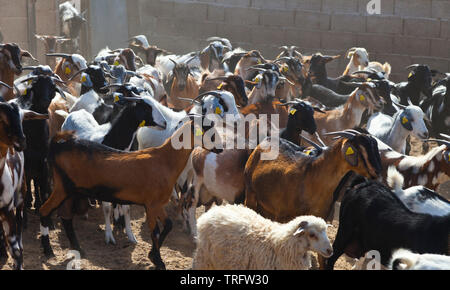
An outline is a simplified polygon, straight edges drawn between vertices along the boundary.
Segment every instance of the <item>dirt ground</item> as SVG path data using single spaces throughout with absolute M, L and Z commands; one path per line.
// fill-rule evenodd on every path
M 75 231 L 86 256 L 81 258 L 81 269 L 86 270 L 114 269 L 141 270 L 155 269 L 153 265 L 148 258 L 148 253 L 151 248 L 150 232 L 145 221 L 145 214 L 143 208 L 139 206 L 132 206 L 131 213 L 133 231 L 138 242 L 136 245 L 130 243 L 124 232 L 114 232 L 117 245 L 105 245 L 104 238 L 104 222 L 103 213 L 100 207 L 90 210 L 88 218 L 78 217 L 74 220 Z M 59 219 L 52 217 L 55 224 L 55 230 L 50 232 L 50 240 L 56 257 L 46 260 L 41 248 L 39 238 L 39 218 L 30 212 L 28 226 L 24 233 L 23 243 L 24 247 L 24 269 L 40 269 L 59 270 L 66 269 L 72 257 L 67 256 L 69 244 Z M 166 239 L 161 250 L 161 256 L 168 270 L 185 270 L 191 268 L 193 253 L 195 249 L 195 244 L 188 234 L 182 230 L 181 222 L 174 218 L 174 226 L 172 231 Z M 351 269 L 352 265 L 342 256 L 336 263 L 335 268 L 342 270 Z M 338 221 L 334 219 L 333 226 L 329 228 L 329 237 L 333 241 L 337 231 Z M 439 191 L 448 198 L 450 197 L 450 183 L 446 183 Z M 0 265 L 1 269 L 11 269 L 14 261 L 10 258 L 6 262 L 2 261 Z M 416 140 L 413 144 L 413 155 L 420 153 L 419 144 Z M 203 212 L 203 208 L 197 209 L 197 216 Z

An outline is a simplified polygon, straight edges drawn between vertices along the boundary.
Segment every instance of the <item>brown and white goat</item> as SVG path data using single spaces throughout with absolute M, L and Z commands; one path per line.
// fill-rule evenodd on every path
M 0 245 L 3 253 L 3 247 L 7 247 L 10 254 L 14 260 L 14 267 L 21 270 L 23 266 L 23 250 L 22 239 L 24 196 L 23 182 L 24 170 L 24 156 L 23 151 L 26 145 L 26 138 L 23 131 L 22 120 L 41 119 L 46 119 L 47 116 L 38 114 L 27 110 L 21 110 L 15 101 L 9 102 L 0 102 L 0 181 L 0 207 L 1 235 L 5 237 L 5 245 Z
M 247 106 L 248 102 L 248 98 L 245 89 L 245 84 L 241 77 L 236 75 L 220 76 L 216 76 L 217 69 L 213 74 L 210 75 L 205 73 L 202 77 L 202 81 L 199 90 L 199 95 L 208 92 L 208 91 L 221 90 L 229 91 L 235 97 L 235 101 L 237 105 L 243 107 Z
M 197 138 L 212 127 L 199 126 L 192 120 L 187 122 L 168 139 L 162 146 L 133 152 L 126 152 L 115 150 L 97 143 L 79 140 L 70 132 L 65 132 L 55 136 L 51 142 L 49 159 L 53 172 L 54 189 L 49 198 L 40 209 L 41 217 L 47 217 L 69 197 L 91 197 L 104 201 L 115 202 L 119 204 L 136 204 L 145 206 L 147 220 L 153 244 L 149 257 L 158 269 L 165 269 L 165 265 L 160 256 L 160 247 L 173 226 L 164 209 L 172 195 L 173 188 L 179 176 L 185 167 L 192 150 L 201 140 Z M 188 146 L 175 149 L 173 144 L 181 143 Z M 157 222 L 159 219 L 163 224 L 163 229 L 161 233 Z
M 67 83 L 68 90 L 71 95 L 75 96 L 79 95 L 79 79 L 73 80 L 72 79 L 79 71 L 87 68 L 87 62 L 82 55 L 75 54 L 53 53 L 45 54 L 50 57 L 62 57 L 57 63 L 53 73 L 57 74 L 61 79 L 61 80 Z
M 349 98 L 343 107 L 328 111 L 323 114 L 316 113 L 315 117 L 318 128 L 318 132 L 321 138 L 325 141 L 331 141 L 331 138 L 324 135 L 327 132 L 339 131 L 356 127 L 360 125 L 362 119 L 363 113 L 366 109 L 373 110 L 380 110 L 384 101 L 378 94 L 374 84 L 370 83 L 363 83 L 351 93 Z
M 384 72 L 385 78 L 388 79 L 391 71 L 391 67 L 389 63 L 386 62 L 383 66 L 380 62 L 369 62 L 369 54 L 365 48 L 357 47 L 353 47 L 348 50 L 347 54 L 347 58 L 350 60 L 343 74 L 344 75 L 352 75 L 353 73 L 367 69 L 373 69 L 379 72 Z
M 334 203 L 337 199 L 333 192 L 346 174 L 351 171 L 370 178 L 378 178 L 381 173 L 381 162 L 376 140 L 370 136 L 353 131 L 328 133 L 332 136 L 342 137 L 335 142 L 329 147 L 324 148 L 314 144 L 319 153 L 313 157 L 307 153 L 303 153 L 303 148 L 280 139 L 278 157 L 273 160 L 264 160 L 261 155 L 272 150 L 270 140 L 264 141 L 253 151 L 245 167 L 246 197 L 245 205 L 267 218 L 280 222 L 286 222 L 300 215 L 314 215 L 325 219 L 331 216 Z
M 383 178 L 386 182 L 388 168 L 393 165 L 404 177 L 404 186 L 407 187 L 422 185 L 432 190 L 437 190 L 440 185 L 450 180 L 450 141 L 438 140 L 438 143 L 443 145 L 431 149 L 427 154 L 420 156 L 409 156 L 401 154 L 393 150 L 383 143 L 380 147 L 380 152 L 382 160 L 383 170 Z
M 27 57 L 37 61 L 28 51 L 22 49 L 15 43 L 7 43 L 5 44 L 0 44 L 0 80 L 6 84 L 11 87 L 14 85 L 14 75 L 21 75 L 23 68 L 21 63 L 22 57 Z M 0 94 L 3 94 L 4 99 L 7 101 L 13 99 L 15 95 L 13 91 L 0 87 Z

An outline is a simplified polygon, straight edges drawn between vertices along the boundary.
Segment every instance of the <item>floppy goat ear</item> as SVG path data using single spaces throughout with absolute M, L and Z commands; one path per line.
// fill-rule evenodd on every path
M 49 118 L 50 117 L 46 114 L 40 114 L 30 110 L 22 109 L 23 115 L 23 120 L 44 120 Z
M 352 166 L 355 167 L 358 165 L 358 156 L 356 148 L 352 146 L 352 144 L 348 141 L 346 141 L 343 146 L 342 148 L 342 152 L 344 155 L 345 160 Z

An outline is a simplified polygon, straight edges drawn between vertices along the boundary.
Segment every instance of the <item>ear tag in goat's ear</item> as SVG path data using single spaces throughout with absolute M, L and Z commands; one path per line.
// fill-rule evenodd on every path
M 215 114 L 220 115 L 222 114 L 222 109 L 221 111 L 220 107 L 216 107 L 215 112 Z
M 364 101 L 365 99 L 365 97 L 362 93 L 359 97 L 360 101 Z
M 255 77 L 254 81 L 255 79 L 255 82 L 259 83 L 260 82 L 260 78 L 258 76 L 256 77 Z
M 32 83 L 32 80 L 30 80 L 26 83 L 29 85 L 33 84 Z
M 372 79 L 371 78 L 367 78 L 367 81 L 372 81 Z
M 119 64 L 119 61 L 116 60 L 113 65 L 116 66 L 120 65 Z
M 223 83 L 222 83 L 216 88 L 219 90 L 221 90 L 223 86 Z
M 65 74 L 67 75 L 71 74 L 71 69 L 68 67 L 66 67 L 65 70 Z
M 410 74 L 409 73 L 408 78 L 410 78 L 414 75 L 413 74 L 411 71 Z
M 146 121 L 144 120 L 139 124 L 139 128 L 145 127 L 146 123 Z
M 259 59 L 258 58 L 257 64 L 262 64 L 262 61 Z
M 289 67 L 285 65 L 286 66 L 283 66 L 282 70 L 285 74 L 288 70 L 289 72 Z
M 81 82 L 82 83 L 86 82 L 87 80 L 86 75 L 82 75 Z
M 292 109 L 290 112 L 291 115 L 296 115 L 294 114 L 298 111 L 296 109 Z
M 115 103 L 119 101 L 120 100 L 119 95 L 120 94 L 114 94 L 114 101 Z
M 306 155 L 310 156 L 312 152 L 311 150 L 308 150 L 304 152 Z
M 27 95 L 27 90 L 26 87 L 22 93 L 23 96 Z
M 198 128 L 196 128 L 195 135 L 196 137 L 203 136 L 204 133 L 202 129 Z
M 353 151 L 352 147 L 349 146 L 346 152 L 346 154 L 347 156 L 355 154 L 354 153 L 354 149 Z
M 405 124 L 409 122 L 408 118 L 404 116 L 402 119 L 402 124 Z

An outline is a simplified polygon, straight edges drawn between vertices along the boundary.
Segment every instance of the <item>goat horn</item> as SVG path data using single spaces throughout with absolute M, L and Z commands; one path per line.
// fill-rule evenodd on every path
M 324 148 L 323 148 L 311 140 L 304 136 L 300 135 L 301 139 L 302 138 L 308 143 L 317 149 L 317 150 L 322 151 L 323 151 Z
M 449 140 L 450 140 L 450 136 L 442 133 L 439 135 L 441 136 Z
M 293 83 L 285 77 L 280 76 L 279 79 L 286 81 L 291 85 L 293 86 L 296 84 Z
M 343 131 L 339 131 L 335 132 L 326 133 L 323 135 L 330 136 L 337 135 L 337 136 L 351 139 L 351 138 L 355 137 L 355 134 L 353 132 Z
M 1 81 L 0 80 L 0 85 L 5 87 L 9 89 L 12 89 L 12 87 Z
M 290 49 L 286 46 L 283 46 L 279 47 L 279 49 L 287 50 Z
M 274 62 L 284 61 L 288 61 L 292 59 L 289 57 L 280 57 L 282 58 L 278 58 L 272 62 L 276 63 Z
M 56 86 L 56 88 L 59 93 L 64 100 L 67 100 L 66 96 L 63 90 L 58 86 Z
M 322 140 L 317 132 L 316 131 L 315 135 L 318 140 L 324 148 L 327 147 L 326 145 Z
M 175 66 L 179 64 L 174 60 L 170 58 L 168 59 L 175 64 Z
M 186 102 L 191 102 L 193 105 L 194 103 L 199 105 L 202 103 L 195 99 L 190 99 L 186 98 L 178 97 L 179 100 L 188 101 Z
M 289 102 L 278 104 L 276 105 L 278 106 L 286 106 L 298 104 L 299 103 L 295 101 L 291 101 Z
M 25 66 L 27 67 L 23 67 L 22 70 L 33 70 L 37 68 L 37 66 Z
M 408 107 L 406 106 L 401 104 L 394 101 L 391 102 L 402 109 L 406 109 Z
M 405 69 L 409 70 L 410 69 L 415 68 L 421 65 L 417 64 L 413 64 L 411 65 L 406 67 Z
M 109 89 L 115 87 L 122 88 L 120 87 L 125 87 L 125 85 L 121 84 L 111 84 L 107 86 L 101 88 L 101 90 L 104 90 Z
M 202 94 L 201 94 L 194 99 L 197 100 L 203 97 L 208 95 L 212 95 L 219 98 L 221 97 L 221 94 L 215 91 L 208 91 L 210 92 L 206 92 Z
M 428 139 L 423 141 L 428 142 L 436 142 L 440 145 L 447 145 L 445 146 L 450 147 L 450 141 L 438 139 Z
M 33 76 L 29 77 L 21 81 L 20 82 L 20 83 L 24 83 L 30 81 L 31 80 L 33 80 L 39 77 L 37 76 Z
M 80 70 L 73 75 L 69 80 L 70 81 L 71 81 L 78 75 L 86 71 L 88 69 L 83 69 L 81 70 Z
M 67 58 L 71 58 L 72 56 L 71 54 L 57 53 L 47 53 L 46 56 L 57 57 Z

